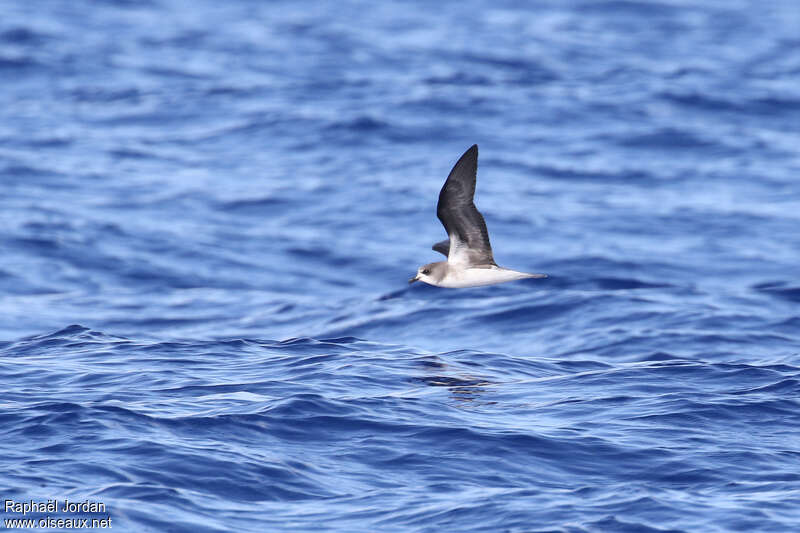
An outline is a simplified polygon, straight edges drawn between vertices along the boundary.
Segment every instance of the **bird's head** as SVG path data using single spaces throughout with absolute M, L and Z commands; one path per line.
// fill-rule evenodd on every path
M 443 278 L 446 272 L 446 262 L 437 262 L 424 265 L 419 268 L 415 277 L 411 278 L 409 281 L 410 284 L 416 281 L 422 281 L 429 284 L 434 285 Z

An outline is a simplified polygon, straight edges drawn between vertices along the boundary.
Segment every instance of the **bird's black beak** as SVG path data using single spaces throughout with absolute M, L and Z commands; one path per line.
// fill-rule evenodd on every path
M 416 277 L 410 279 L 408 282 L 410 284 L 411 284 L 419 280 L 419 278 L 418 276 L 414 276 Z

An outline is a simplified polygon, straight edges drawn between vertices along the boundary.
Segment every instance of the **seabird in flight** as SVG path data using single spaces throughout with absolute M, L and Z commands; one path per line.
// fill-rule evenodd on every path
M 496 284 L 526 278 L 546 278 L 547 274 L 530 274 L 500 267 L 494 261 L 487 228 L 483 217 L 473 203 L 476 182 L 478 149 L 477 145 L 473 145 L 462 155 L 453 168 L 440 192 L 437 208 L 437 215 L 450 238 L 435 244 L 432 249 L 446 255 L 448 260 L 427 264 L 419 268 L 417 274 L 409 282 L 421 281 L 439 287 L 456 288 L 471 287 Z

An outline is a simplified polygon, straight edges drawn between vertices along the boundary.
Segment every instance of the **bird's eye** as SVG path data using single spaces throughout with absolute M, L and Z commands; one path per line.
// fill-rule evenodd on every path
M 430 274 L 430 270 L 428 269 L 424 269 L 422 272 L 422 274 L 426 275 Z

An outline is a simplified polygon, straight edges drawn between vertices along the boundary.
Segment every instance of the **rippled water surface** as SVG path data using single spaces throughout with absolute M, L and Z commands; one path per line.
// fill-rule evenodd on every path
M 166 0 L 93 2 L 44 0 L 3 4 L 0 31 L 0 492 L 5 501 L 103 501 L 117 531 L 181 532 L 264 531 L 427 531 L 698 532 L 800 530 L 800 401 L 800 10 L 795 1 L 657 1 L 324 3 Z M 453 291 L 407 282 L 419 265 L 439 259 L 429 247 L 446 236 L 434 213 L 437 194 L 452 164 L 473 142 L 481 145 L 476 203 L 486 218 L 498 264 L 552 277 Z

